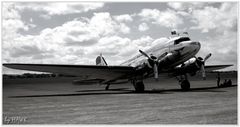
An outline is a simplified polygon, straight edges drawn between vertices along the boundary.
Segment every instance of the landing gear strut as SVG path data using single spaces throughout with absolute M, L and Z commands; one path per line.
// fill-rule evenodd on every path
M 190 88 L 190 84 L 188 80 L 183 80 L 182 82 L 181 80 L 180 86 L 181 84 L 181 89 L 185 91 L 189 90 Z
M 178 79 L 179 81 L 180 86 L 181 84 L 181 89 L 184 91 L 186 91 L 190 89 L 190 81 L 189 83 L 186 73 L 184 76 L 180 76 L 180 79 Z
M 109 90 L 110 83 L 109 82 L 105 88 L 105 90 Z
M 135 91 L 139 93 L 140 92 L 144 92 L 145 87 L 143 81 L 137 81 L 133 80 L 133 82 L 132 82 L 135 89 Z

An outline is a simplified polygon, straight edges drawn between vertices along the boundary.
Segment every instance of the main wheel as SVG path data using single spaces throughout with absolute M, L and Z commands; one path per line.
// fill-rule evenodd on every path
M 181 83 L 181 89 L 185 91 L 189 90 L 190 88 L 190 84 L 188 80 L 183 80 Z
M 109 88 L 110 84 L 107 84 L 105 88 L 105 90 L 109 90 Z
M 144 92 L 145 86 L 144 88 L 144 84 L 141 80 L 141 82 L 136 82 L 134 85 L 135 91 L 138 92 Z

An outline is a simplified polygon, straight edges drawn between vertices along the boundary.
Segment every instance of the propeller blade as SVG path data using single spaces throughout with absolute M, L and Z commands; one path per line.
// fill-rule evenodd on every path
M 156 59 L 157 58 L 154 58 L 156 56 L 152 56 L 153 58 L 152 58 L 146 53 L 141 50 L 139 50 L 140 53 L 145 56 L 154 63 L 153 66 L 154 77 L 157 81 L 158 79 L 158 63 Z M 151 64 L 151 66 L 152 66 L 152 65 Z
M 200 66 L 200 72 L 201 70 L 203 80 L 206 80 L 206 75 L 205 68 L 205 64 L 206 60 L 208 60 L 211 56 L 213 54 L 209 53 L 204 59 L 201 57 L 196 57 L 198 58 L 195 57 L 197 61 L 196 61 L 199 68 Z
M 154 73 L 154 77 L 157 81 L 158 77 L 158 67 L 156 63 L 154 63 L 154 68 L 153 69 Z
M 152 58 L 144 52 L 141 50 L 138 51 L 143 55 L 147 57 L 147 58 L 152 60 Z
M 204 62 L 211 57 L 211 53 L 210 53 L 204 58 Z
M 201 68 L 202 76 L 203 80 L 206 80 L 206 75 L 204 65 L 202 64 Z

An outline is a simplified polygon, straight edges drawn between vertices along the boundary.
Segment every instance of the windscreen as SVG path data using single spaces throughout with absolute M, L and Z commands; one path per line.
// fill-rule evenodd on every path
M 190 38 L 186 37 L 182 37 L 174 41 L 174 43 L 175 45 L 180 43 L 184 41 L 190 41 Z

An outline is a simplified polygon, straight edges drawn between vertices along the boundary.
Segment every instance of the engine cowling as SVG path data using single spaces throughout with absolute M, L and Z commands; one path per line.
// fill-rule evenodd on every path
M 168 53 L 163 57 L 159 60 L 158 61 L 160 67 L 171 64 L 172 63 L 178 58 L 180 54 L 178 53 L 180 52 L 170 52 L 172 53 Z
M 173 74 L 176 75 L 183 75 L 187 73 L 191 75 L 191 76 L 195 75 L 197 71 L 199 71 L 203 74 L 202 75 L 203 80 L 207 80 L 206 79 L 205 64 L 206 60 L 210 58 L 211 57 L 211 53 L 210 53 L 204 57 L 204 59 L 201 57 L 194 57 L 183 63 L 180 68 L 178 68 L 176 73 Z
M 188 73 L 192 76 L 196 74 L 196 72 L 200 70 L 201 68 L 201 64 L 202 64 L 200 60 L 202 58 L 198 58 L 194 57 L 190 59 L 182 64 L 181 69 L 182 67 L 182 73 Z
M 150 55 L 150 56 L 144 52 L 140 50 L 139 50 L 141 54 L 142 54 L 148 58 L 147 61 L 144 62 L 137 67 L 138 72 L 139 71 L 146 72 L 148 73 L 145 73 L 147 77 L 150 73 L 149 72 L 153 71 L 154 77 L 157 80 L 158 79 L 158 75 L 159 67 L 164 67 L 164 66 L 172 63 L 178 58 L 180 54 L 179 52 L 175 52 L 167 53 L 167 52 L 163 54 L 159 57 L 158 58 L 151 54 Z

